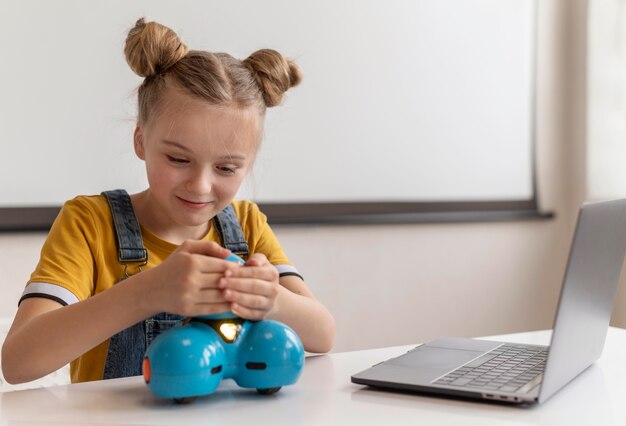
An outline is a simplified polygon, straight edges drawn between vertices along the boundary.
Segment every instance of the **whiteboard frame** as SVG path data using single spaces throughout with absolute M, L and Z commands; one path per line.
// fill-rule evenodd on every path
M 490 222 L 543 219 L 553 219 L 554 212 L 539 211 L 536 198 L 530 200 L 512 201 L 459 202 L 427 203 L 423 202 L 411 203 L 370 202 L 366 203 L 259 203 L 259 208 L 268 216 L 269 225 L 359 225 L 462 222 Z M 48 231 L 60 210 L 59 205 L 49 207 L 22 207 L 0 208 L 0 233 L 17 232 Z

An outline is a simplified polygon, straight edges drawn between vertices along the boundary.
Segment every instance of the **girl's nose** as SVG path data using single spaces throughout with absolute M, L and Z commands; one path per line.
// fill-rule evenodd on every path
M 207 194 L 211 192 L 212 186 L 212 175 L 211 170 L 200 169 L 193 173 L 186 182 L 185 189 L 191 193 L 196 194 Z

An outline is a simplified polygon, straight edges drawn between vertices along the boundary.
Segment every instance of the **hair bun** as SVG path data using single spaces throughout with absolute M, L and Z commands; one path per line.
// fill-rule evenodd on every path
M 262 49 L 253 53 L 246 59 L 243 62 L 251 71 L 255 79 L 263 94 L 263 99 L 267 107 L 272 107 L 280 104 L 284 94 L 288 89 L 299 84 L 302 78 L 301 72 L 298 66 L 292 61 L 284 57 L 275 50 L 267 49 Z
M 188 49 L 181 41 L 176 33 L 168 27 L 155 22 L 150 22 L 146 23 L 144 18 L 140 18 L 129 32 L 126 41 L 124 51 L 127 62 L 132 70 L 141 77 L 150 77 L 162 73 L 172 66 L 187 54 Z

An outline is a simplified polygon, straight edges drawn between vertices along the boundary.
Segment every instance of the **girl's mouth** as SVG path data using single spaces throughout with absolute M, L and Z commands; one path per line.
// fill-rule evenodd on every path
M 192 201 L 179 197 L 177 197 L 181 202 L 184 206 L 194 209 L 201 209 L 209 205 L 211 203 L 209 202 L 200 202 Z

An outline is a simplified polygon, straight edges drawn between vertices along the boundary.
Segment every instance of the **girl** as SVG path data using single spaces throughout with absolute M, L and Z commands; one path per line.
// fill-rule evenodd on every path
M 274 50 L 259 50 L 242 62 L 224 53 L 189 51 L 172 30 L 157 23 L 140 19 L 128 34 L 125 47 L 126 60 L 134 72 L 145 78 L 138 91 L 138 120 L 134 135 L 134 151 L 145 163 L 149 185 L 145 191 L 131 196 L 120 190 L 93 196 L 80 196 L 65 203 L 46 240 L 38 265 L 27 285 L 12 326 L 2 348 L 2 370 L 8 383 L 21 383 L 41 377 L 71 362 L 71 379 L 76 382 L 140 374 L 141 355 L 154 336 L 183 317 L 230 311 L 249 320 L 273 319 L 285 323 L 296 331 L 308 352 L 327 352 L 333 347 L 334 321 L 327 309 L 319 303 L 286 256 L 256 204 L 246 201 L 232 201 L 250 168 L 260 144 L 266 108 L 279 105 L 285 91 L 301 82 L 298 67 Z M 231 252 L 229 248 L 248 259 L 245 268 L 223 260 Z

